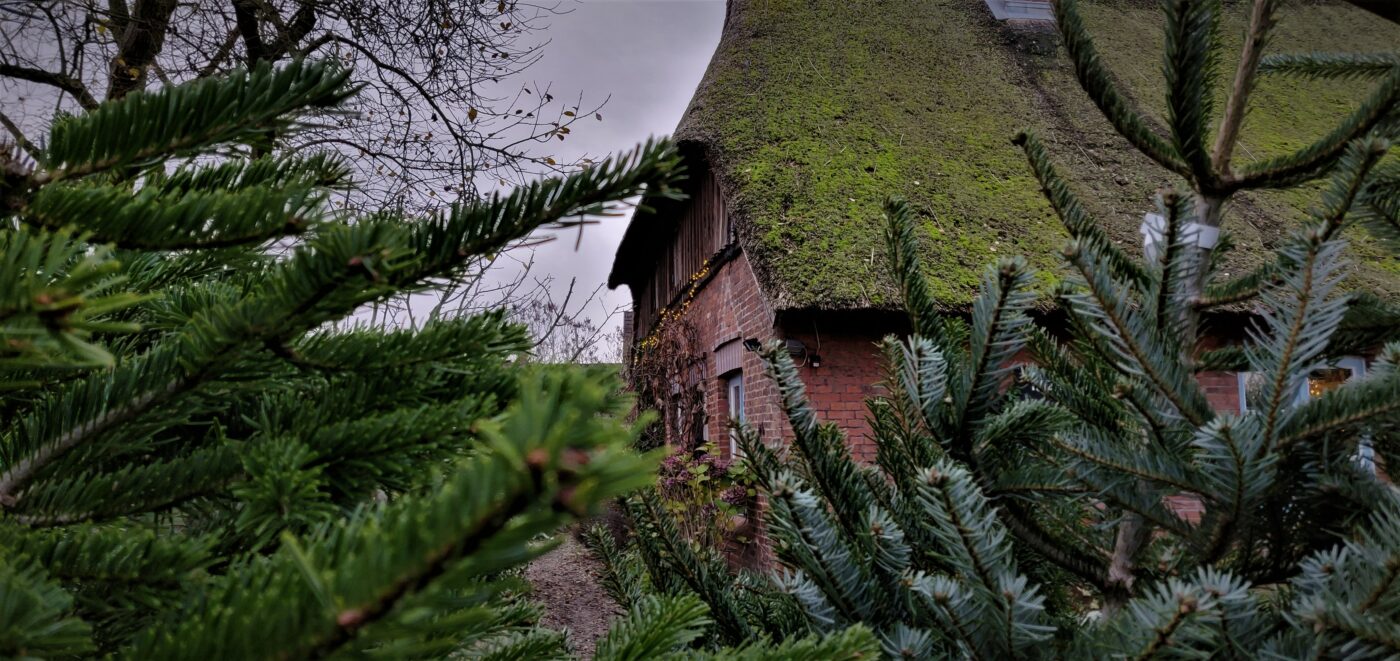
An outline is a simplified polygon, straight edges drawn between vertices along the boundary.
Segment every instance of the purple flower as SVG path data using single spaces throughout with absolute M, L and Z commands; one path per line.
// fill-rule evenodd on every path
M 746 500 L 746 491 L 744 487 L 740 485 L 732 485 L 723 491 L 720 495 L 720 499 L 724 502 L 734 506 L 739 506 Z

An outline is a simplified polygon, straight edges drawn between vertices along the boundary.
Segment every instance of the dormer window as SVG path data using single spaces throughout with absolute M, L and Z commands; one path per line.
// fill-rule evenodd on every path
M 985 0 L 993 15 L 998 20 L 1035 21 L 1054 21 L 1054 16 L 1049 0 Z

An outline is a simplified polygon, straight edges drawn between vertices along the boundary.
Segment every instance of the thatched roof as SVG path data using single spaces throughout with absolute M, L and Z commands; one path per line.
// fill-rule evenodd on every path
M 926 258 L 938 300 L 952 310 L 969 304 L 984 266 L 999 255 L 1026 255 L 1047 285 L 1059 277 L 1063 233 L 1011 137 L 1022 126 L 1040 131 L 1063 171 L 1115 239 L 1137 251 L 1142 243 L 1137 229 L 1156 189 L 1174 181 L 1119 139 L 1077 86 L 1052 30 L 997 23 L 981 0 L 730 0 L 723 38 L 675 136 L 716 174 L 736 216 L 741 242 L 776 309 L 892 308 L 896 297 L 883 260 L 881 204 L 893 192 L 907 197 L 924 221 Z M 1332 120 L 1355 105 L 1366 85 L 1268 78 L 1256 93 L 1257 107 L 1246 123 L 1240 161 L 1288 152 L 1323 134 Z M 1151 0 L 1095 0 L 1082 7 L 1106 61 L 1140 104 L 1163 118 L 1160 11 Z M 1349 5 L 1325 1 L 1288 4 L 1272 48 L 1276 52 L 1328 50 L 1381 51 L 1400 45 L 1400 28 Z M 1241 195 L 1225 225 L 1240 246 L 1229 270 L 1253 266 L 1315 199 L 1311 191 Z M 1358 265 L 1349 285 L 1390 295 L 1400 293 L 1400 262 L 1357 238 Z M 656 231 L 657 217 L 637 217 L 614 263 L 614 286 L 624 263 L 633 268 L 655 256 L 641 238 Z M 1241 33 L 1243 3 L 1231 3 L 1223 34 Z

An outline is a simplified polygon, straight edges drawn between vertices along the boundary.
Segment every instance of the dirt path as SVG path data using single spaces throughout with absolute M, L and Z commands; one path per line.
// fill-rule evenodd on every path
M 622 612 L 600 585 L 597 576 L 601 565 L 571 534 L 566 534 L 564 543 L 558 548 L 530 564 L 525 573 L 534 590 L 534 599 L 546 608 L 541 624 L 556 629 L 568 629 L 569 642 L 573 651 L 584 659 L 591 659 L 596 641 L 606 633 L 613 618 Z

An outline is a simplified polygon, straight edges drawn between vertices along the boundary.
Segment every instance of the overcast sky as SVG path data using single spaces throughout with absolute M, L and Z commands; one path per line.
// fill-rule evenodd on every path
M 584 155 L 597 160 L 619 151 L 628 150 L 649 137 L 667 135 L 675 128 L 701 78 L 719 39 L 725 7 L 725 0 L 557 0 L 559 14 L 547 19 L 537 36 L 548 41 L 541 59 L 519 77 L 501 81 L 504 87 L 548 88 L 558 100 L 582 97 L 581 107 L 590 108 L 607 98 L 601 122 L 586 118 L 574 124 L 566 142 L 549 141 L 542 147 L 560 162 L 571 162 Z M 536 248 L 532 278 L 553 277 L 556 300 L 561 299 L 572 277 L 578 280 L 574 291 L 586 294 L 604 282 L 629 218 L 613 218 L 586 228 L 576 248 L 577 230 Z M 27 119 L 30 105 L 40 109 L 38 116 L 46 122 L 53 105 L 52 90 L 43 87 L 20 94 L 6 86 L 6 112 Z M 630 293 L 624 288 L 613 292 L 604 288 L 602 297 L 581 314 L 597 322 L 610 311 L 630 304 Z M 511 260 L 499 260 L 500 269 L 491 280 L 512 281 L 521 269 L 511 267 Z M 430 308 L 437 299 L 423 295 L 421 308 Z M 513 257 L 522 262 L 529 256 L 516 253 Z M 620 323 L 620 313 L 609 324 L 614 327 Z M 44 49 L 42 42 L 31 49 Z
M 611 95 L 602 112 L 605 121 L 577 125 L 567 142 L 558 144 L 564 160 L 585 153 L 595 158 L 632 147 L 650 136 L 667 135 L 675 128 L 704 72 L 719 39 L 725 7 L 725 0 L 565 0 L 560 9 L 572 9 L 571 13 L 553 18 L 544 35 L 550 39 L 542 60 L 527 72 L 528 78 L 543 84 L 552 81 L 555 97 L 568 98 L 582 90 L 586 105 Z M 558 288 L 565 288 L 570 278 L 578 278 L 577 290 L 587 292 L 605 281 L 628 218 L 615 218 L 587 228 L 576 250 L 577 232 L 567 232 L 560 239 L 536 248 L 535 270 L 555 275 Z M 630 304 L 630 293 L 623 287 L 610 292 L 587 312 L 596 320 L 602 310 Z M 620 323 L 620 314 L 611 323 Z

